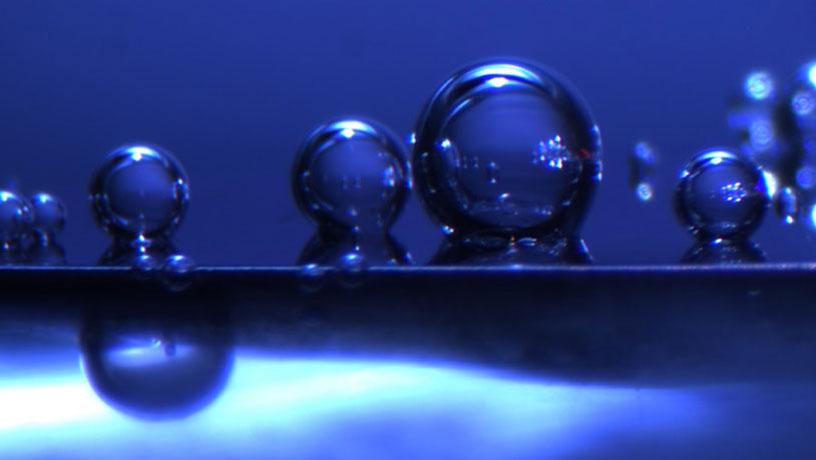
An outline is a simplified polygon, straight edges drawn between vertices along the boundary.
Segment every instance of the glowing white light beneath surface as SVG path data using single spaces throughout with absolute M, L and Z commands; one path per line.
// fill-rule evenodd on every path
M 0 391 L 0 432 L 22 428 L 52 427 L 67 424 L 109 417 L 112 411 L 106 404 L 99 400 L 91 389 L 82 379 L 65 379 L 60 381 L 46 380 L 39 382 L 22 381 L 3 386 Z
M 667 433 L 695 431 L 701 423 L 699 402 L 679 390 L 620 388 L 552 381 L 530 380 L 472 369 L 390 362 L 276 359 L 245 357 L 237 359 L 233 374 L 222 396 L 208 407 L 186 419 L 156 423 L 128 418 L 105 406 L 77 373 L 58 380 L 0 385 L 0 459 L 55 455 L 65 459 L 97 458 L 142 459 L 145 454 L 132 446 L 149 445 L 152 458 L 175 458 L 182 450 L 187 458 L 322 458 L 326 452 L 365 452 L 348 458 L 456 458 L 465 449 L 482 451 L 489 458 L 536 458 L 574 454 L 601 437 L 614 438 L 618 426 L 660 428 Z M 402 444 L 405 433 L 423 442 Z M 194 433 L 196 443 L 178 443 Z

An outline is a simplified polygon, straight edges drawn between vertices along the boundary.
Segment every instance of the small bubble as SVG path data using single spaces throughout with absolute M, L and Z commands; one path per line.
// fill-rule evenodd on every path
M 629 178 L 630 186 L 634 192 L 636 198 L 640 201 L 645 203 L 653 200 L 655 193 L 654 182 L 653 178 L 658 160 L 658 156 L 656 151 L 648 142 L 638 142 L 635 146 L 629 158 Z
M 810 92 L 801 91 L 795 94 L 791 100 L 791 107 L 795 114 L 801 116 L 807 116 L 811 114 L 816 106 L 816 96 Z
M 162 280 L 165 286 L 171 291 L 178 292 L 185 290 L 191 286 L 194 280 L 196 265 L 194 261 L 189 257 L 182 254 L 175 254 L 167 257 L 162 267 Z
M 24 236 L 29 230 L 32 223 L 32 215 L 30 207 L 26 200 L 22 197 L 10 191 L 0 191 L 0 240 L 4 243 L 18 240 Z
M 774 204 L 777 215 L 787 224 L 794 224 L 798 219 L 800 210 L 799 207 L 799 198 L 796 190 L 791 187 L 783 187 L 775 196 Z
M 161 267 L 161 263 L 154 255 L 147 253 L 142 253 L 135 257 L 133 260 L 131 268 L 135 272 L 141 277 L 147 278 L 156 272 Z
M 489 183 L 495 185 L 498 181 L 498 173 L 499 167 L 495 162 L 491 161 L 486 165 L 485 170 L 486 176 Z
M 725 150 L 707 150 L 697 155 L 689 164 L 681 175 L 681 181 L 676 193 L 676 203 L 681 219 L 697 237 L 706 240 L 737 238 L 744 238 L 750 235 L 760 223 L 769 200 L 766 181 L 762 171 L 754 162 L 733 152 Z
M 362 284 L 363 278 L 367 268 L 367 264 L 364 256 L 357 252 L 352 252 L 346 254 L 340 258 L 337 267 L 338 282 L 342 285 L 349 288 L 354 288 L 358 287 Z
M 796 182 L 798 186 L 802 189 L 808 190 L 814 188 L 816 185 L 816 169 L 812 166 L 807 165 L 800 168 L 796 173 Z
M 325 283 L 326 269 L 320 265 L 315 263 L 309 263 L 302 266 L 301 267 L 298 273 L 298 285 L 303 292 L 310 293 L 319 291 Z
M 651 184 L 644 182 L 637 184 L 635 189 L 636 195 L 639 200 L 643 202 L 647 202 L 651 201 L 654 196 L 653 186 Z
M 747 75 L 744 82 L 744 92 L 747 97 L 754 100 L 764 100 L 773 96 L 775 89 L 775 84 L 773 76 L 764 71 L 756 71 Z
M 66 219 L 66 211 L 64 205 L 53 195 L 41 192 L 32 195 L 30 200 L 33 220 L 32 227 L 39 234 L 52 236 L 60 232 L 64 228 Z

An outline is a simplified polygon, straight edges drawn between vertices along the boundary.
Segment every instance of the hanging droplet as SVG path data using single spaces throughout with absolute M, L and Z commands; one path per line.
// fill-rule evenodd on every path
M 181 310 L 165 305 L 166 311 L 154 302 L 144 305 L 136 303 L 145 299 L 127 299 L 87 315 L 84 320 L 80 340 L 82 359 L 82 369 L 97 395 L 115 409 L 141 419 L 155 420 L 184 418 L 195 413 L 212 402 L 221 392 L 232 369 L 233 359 L 231 332 L 225 318 L 212 314 L 213 304 L 199 310 Z M 172 310 L 174 315 L 166 314 Z

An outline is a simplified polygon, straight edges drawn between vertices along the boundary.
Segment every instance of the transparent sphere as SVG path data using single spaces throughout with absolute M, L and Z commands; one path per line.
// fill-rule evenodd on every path
M 301 209 L 320 225 L 365 229 L 385 229 L 394 221 L 405 202 L 409 175 L 402 141 L 384 127 L 373 122 L 356 119 L 341 119 L 320 126 L 309 135 L 300 150 L 295 161 L 292 182 L 294 196 Z
M 327 271 L 325 267 L 315 263 L 308 263 L 302 265 L 297 275 L 298 283 L 302 291 L 309 293 L 317 292 L 324 285 Z
M 32 218 L 30 206 L 25 199 L 13 192 L 7 191 L 0 191 L 0 242 L 8 242 L 17 240 L 25 236 L 30 228 Z
M 789 86 L 784 103 L 785 111 L 783 112 L 788 130 L 787 134 L 793 144 L 793 149 L 798 155 L 796 167 L 793 177 L 789 182 L 801 192 L 803 207 L 814 201 L 814 194 L 816 194 L 816 60 L 802 66 Z
M 167 257 L 162 267 L 162 280 L 165 286 L 172 291 L 181 291 L 186 289 L 191 286 L 194 280 L 194 276 L 197 266 L 192 258 L 183 254 L 174 254 Z
M 805 64 L 799 70 L 797 74 L 788 97 L 788 104 L 789 108 L 799 123 L 803 124 L 807 127 L 813 127 L 813 123 L 816 123 L 816 60 Z
M 795 224 L 799 218 L 800 211 L 799 196 L 797 191 L 791 187 L 784 187 L 779 190 L 773 198 L 774 205 L 777 215 L 787 224 Z
M 64 228 L 66 219 L 66 211 L 62 202 L 53 195 L 41 192 L 33 194 L 30 201 L 33 219 L 32 229 L 42 234 L 52 234 L 60 232 Z
M 742 92 L 744 97 L 748 99 L 759 101 L 772 99 L 776 93 L 776 84 L 774 76 L 770 72 L 763 70 L 755 70 L 747 74 L 743 81 Z
M 157 147 L 142 145 L 128 145 L 111 152 L 93 177 L 90 186 L 92 205 L 98 224 L 114 236 L 131 238 L 142 237 L 150 239 L 161 236 L 169 236 L 175 229 L 183 218 L 189 199 L 189 181 L 185 172 L 180 163 L 170 154 Z
M 157 256 L 148 252 L 149 253 L 142 253 L 135 255 L 132 259 L 131 268 L 139 275 L 146 277 L 152 274 L 161 268 L 162 262 Z
M 769 194 L 765 177 L 761 169 L 754 163 L 743 156 L 727 150 L 707 150 L 695 156 L 682 173 L 680 182 L 676 191 L 676 203 L 677 211 L 681 219 L 693 233 L 702 239 L 737 238 L 749 236 L 761 222 L 769 202 Z
M 772 74 L 763 70 L 757 70 L 744 75 L 740 93 L 730 102 L 728 112 L 728 125 L 736 135 L 740 152 L 758 164 L 767 173 L 773 175 L 773 180 L 781 186 L 793 183 L 793 179 L 800 162 L 799 152 L 791 144 L 791 124 L 784 110 L 780 110 L 780 91 L 776 80 Z
M 195 318 L 184 318 L 189 324 L 168 322 L 155 318 L 139 317 L 137 313 L 135 317 L 110 319 L 103 317 L 90 318 L 83 327 L 81 344 L 83 371 L 99 397 L 118 410 L 135 417 L 149 419 L 169 419 L 185 417 L 194 413 L 213 401 L 223 388 L 231 369 L 233 360 L 231 341 L 227 332 L 217 324 L 197 323 Z
M 418 121 L 412 161 L 416 187 L 426 208 L 442 225 L 448 234 L 486 233 L 534 236 L 556 230 L 568 235 L 576 233 L 601 174 L 601 142 L 599 130 L 586 104 L 578 93 L 560 77 L 547 70 L 524 63 L 509 61 L 494 61 L 466 67 L 444 82 L 428 103 Z
M 629 183 L 631 188 L 635 193 L 636 198 L 642 202 L 649 202 L 654 199 L 655 191 L 655 182 L 654 177 L 658 162 L 658 154 L 655 148 L 649 142 L 641 141 L 636 144 L 629 157 Z

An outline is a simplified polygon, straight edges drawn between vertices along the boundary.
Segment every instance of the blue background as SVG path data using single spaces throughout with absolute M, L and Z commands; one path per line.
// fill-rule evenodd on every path
M 312 126 L 338 115 L 358 114 L 380 120 L 402 134 L 410 131 L 422 104 L 444 78 L 462 65 L 491 56 L 516 56 L 538 61 L 566 75 L 587 97 L 601 127 L 605 148 L 605 175 L 583 232 L 597 263 L 674 263 L 692 241 L 673 216 L 671 195 L 679 169 L 699 148 L 733 143 L 725 122 L 725 100 L 739 89 L 741 75 L 754 68 L 767 68 L 787 77 L 816 53 L 813 31 L 816 3 L 811 1 L 543 1 L 378 1 L 130 1 L 88 0 L 80 1 L 0 1 L 0 179 L 29 192 L 44 190 L 57 194 L 69 207 L 69 222 L 62 239 L 71 263 L 94 263 L 109 242 L 92 221 L 86 189 L 91 172 L 109 150 L 129 141 L 146 141 L 166 147 L 184 162 L 192 181 L 192 202 L 187 219 L 176 238 L 179 246 L 202 264 L 291 264 L 313 229 L 296 208 L 289 193 L 290 165 L 297 146 Z M 769 215 L 756 238 L 772 261 L 808 260 L 816 256 L 816 243 L 804 227 L 786 227 Z M 627 157 L 636 141 L 651 141 L 662 154 L 655 202 L 639 203 L 627 186 Z M 431 256 L 442 238 L 413 197 L 393 231 L 421 262 Z

